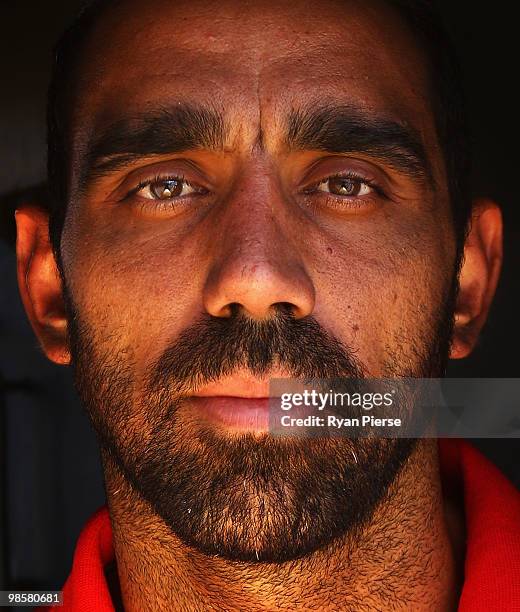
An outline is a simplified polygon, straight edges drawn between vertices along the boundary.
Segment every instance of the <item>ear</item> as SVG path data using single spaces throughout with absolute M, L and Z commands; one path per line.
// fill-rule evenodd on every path
M 26 205 L 19 208 L 15 214 L 17 229 L 17 241 L 16 246 L 18 283 L 21 296 L 26 312 L 35 333 L 45 353 L 50 360 L 58 364 L 70 364 L 70 358 L 67 333 L 67 320 L 62 291 L 62 282 L 51 246 L 48 233 L 49 222 L 47 213 L 36 205 Z
M 459 279 L 459 291 L 455 313 L 455 323 L 450 357 L 456 359 L 465 357 L 471 353 L 478 339 L 481 330 L 487 318 L 490 306 L 496 290 L 501 268 L 503 255 L 502 248 L 502 216 L 499 208 L 492 200 L 480 199 L 474 202 L 470 229 L 464 248 L 464 256 Z

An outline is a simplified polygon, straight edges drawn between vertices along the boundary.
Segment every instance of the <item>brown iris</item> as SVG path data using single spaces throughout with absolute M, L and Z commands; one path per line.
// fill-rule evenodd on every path
M 150 192 L 156 199 L 169 199 L 175 197 L 180 196 L 182 192 L 184 183 L 182 180 L 174 179 L 168 179 L 151 183 L 149 187 Z
M 361 190 L 362 185 L 359 181 L 353 180 L 349 178 L 343 177 L 334 177 L 330 178 L 327 181 L 329 192 L 335 195 L 346 196 L 354 196 L 358 195 Z

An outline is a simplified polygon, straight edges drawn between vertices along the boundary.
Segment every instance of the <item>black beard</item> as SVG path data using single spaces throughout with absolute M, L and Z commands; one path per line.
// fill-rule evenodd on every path
M 195 420 L 183 404 L 183 399 L 201 385 L 244 368 L 257 376 L 265 375 L 280 366 L 295 378 L 364 378 L 365 369 L 353 352 L 325 331 L 312 316 L 297 320 L 282 305 L 270 320 L 254 321 L 234 310 L 230 318 L 205 317 L 186 330 L 163 353 L 149 373 L 139 400 L 135 399 L 135 378 L 129 352 L 106 349 L 100 353 L 95 331 L 82 324 L 68 294 L 71 348 L 77 389 L 97 433 L 100 444 L 138 494 L 151 505 L 154 511 L 183 542 L 209 555 L 250 562 L 282 562 L 305 556 L 345 536 L 354 536 L 371 517 L 415 447 L 414 439 L 283 438 L 249 433 L 225 436 Z M 424 352 L 413 371 L 401 372 L 401 376 L 436 377 L 443 373 L 451 334 L 451 299 L 440 317 L 434 347 Z

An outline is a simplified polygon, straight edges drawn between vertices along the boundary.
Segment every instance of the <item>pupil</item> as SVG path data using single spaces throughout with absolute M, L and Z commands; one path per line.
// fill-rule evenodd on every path
M 159 199 L 166 199 L 180 195 L 182 191 L 182 181 L 174 180 L 168 180 L 155 183 L 151 186 L 152 194 Z
M 339 178 L 330 179 L 329 187 L 330 191 L 338 195 L 354 195 L 357 190 L 357 186 L 355 182 L 350 179 L 338 177 Z

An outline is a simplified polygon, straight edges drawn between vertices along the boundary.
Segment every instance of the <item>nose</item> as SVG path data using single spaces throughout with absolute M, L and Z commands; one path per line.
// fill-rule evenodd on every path
M 315 302 L 315 291 L 313 283 L 306 270 L 300 251 L 304 241 L 296 239 L 297 230 L 293 225 L 282 202 L 275 202 L 275 196 L 271 193 L 261 202 L 241 201 L 240 197 L 230 205 L 219 228 L 220 239 L 206 281 L 203 294 L 204 307 L 209 314 L 216 317 L 229 317 L 238 309 L 253 319 L 264 319 L 270 317 L 280 304 L 290 310 L 295 318 L 302 318 L 313 313 Z

